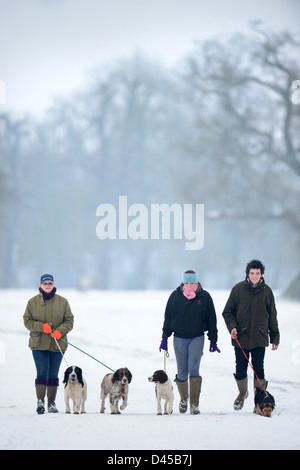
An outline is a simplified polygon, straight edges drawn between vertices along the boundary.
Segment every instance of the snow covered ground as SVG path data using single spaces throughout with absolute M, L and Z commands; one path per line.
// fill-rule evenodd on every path
M 103 366 L 70 346 L 66 354 L 67 363 L 81 366 L 88 385 L 88 396 L 85 415 L 65 415 L 64 410 L 63 389 L 62 384 L 58 389 L 57 403 L 60 413 L 37 415 L 35 411 L 36 403 L 34 386 L 35 368 L 28 342 L 28 333 L 23 324 L 23 314 L 28 300 L 36 292 L 25 290 L 1 290 L 0 295 L 0 388 L 0 449 L 85 449 L 126 450 L 261 449 L 300 449 L 300 304 L 277 297 L 278 318 L 281 335 L 281 343 L 277 352 L 267 348 L 265 363 L 266 377 L 269 381 L 268 389 L 275 396 L 277 406 L 271 419 L 253 415 L 252 371 L 249 370 L 250 393 L 242 411 L 234 412 L 232 404 L 238 392 L 233 378 L 234 366 L 234 352 L 221 314 L 229 292 L 211 291 L 218 317 L 219 341 L 220 353 L 209 353 L 207 337 L 201 367 L 203 383 L 200 401 L 201 415 L 178 414 L 178 391 L 174 386 L 175 412 L 168 416 L 157 416 L 154 385 L 147 380 L 154 370 L 163 368 L 163 354 L 158 352 L 165 305 L 170 292 L 160 291 L 100 291 L 78 292 L 74 290 L 57 291 L 69 300 L 75 319 L 74 329 L 69 335 L 69 341 L 94 356 L 113 369 L 126 366 L 132 371 L 133 379 L 130 385 L 128 406 L 120 415 L 100 414 L 100 384 L 103 376 L 109 371 Z M 170 356 L 167 360 L 167 373 L 173 379 L 176 372 L 176 366 L 172 341 L 168 341 Z M 61 385 L 66 366 L 63 361 L 60 371 Z

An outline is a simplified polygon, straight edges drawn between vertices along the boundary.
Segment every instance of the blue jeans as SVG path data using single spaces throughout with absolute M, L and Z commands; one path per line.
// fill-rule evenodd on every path
M 178 372 L 177 373 L 177 379 L 180 381 L 186 381 L 190 375 L 190 377 L 199 376 L 200 362 L 203 354 L 204 340 L 204 335 L 201 336 L 187 339 L 185 338 L 174 337 L 174 348 L 176 359 Z
M 43 384 L 49 386 L 58 386 L 59 382 L 58 375 L 59 370 L 62 359 L 62 356 L 60 352 L 56 352 L 45 350 L 32 350 L 33 357 L 34 359 L 37 372 L 37 376 L 35 384 Z

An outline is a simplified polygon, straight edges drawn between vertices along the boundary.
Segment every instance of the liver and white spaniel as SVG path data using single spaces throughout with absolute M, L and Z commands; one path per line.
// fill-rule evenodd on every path
M 162 370 L 158 370 L 153 373 L 153 375 L 147 379 L 149 382 L 153 382 L 156 384 L 155 388 L 157 404 L 157 414 L 162 415 L 161 399 L 165 399 L 164 408 L 164 414 L 171 414 L 173 411 L 173 405 L 174 397 L 172 384 L 166 373 Z
M 118 406 L 119 402 L 122 397 L 124 403 L 120 406 L 120 410 L 124 410 L 127 405 L 129 385 L 132 379 L 132 375 L 128 368 L 120 368 L 113 373 L 109 373 L 105 375 L 102 381 L 101 386 L 101 404 L 100 413 L 104 413 L 105 409 L 105 398 L 109 393 L 110 406 L 111 410 L 111 414 L 120 414 Z

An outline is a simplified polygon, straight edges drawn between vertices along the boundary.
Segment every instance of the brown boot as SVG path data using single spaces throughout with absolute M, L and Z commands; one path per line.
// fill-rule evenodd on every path
M 175 380 L 174 380 L 178 388 L 178 389 L 180 396 L 179 411 L 180 413 L 184 413 L 187 411 L 188 401 L 189 396 L 188 395 L 188 382 L 187 380 L 183 382 L 178 380 L 176 375 L 176 377 Z
M 239 393 L 239 394 L 235 400 L 234 403 L 234 409 L 236 410 L 240 410 L 243 408 L 245 399 L 248 397 L 248 378 L 246 377 L 245 379 L 239 380 L 235 378 L 238 387 Z
M 262 389 L 260 390 L 263 390 L 263 387 L 266 391 L 268 385 L 268 381 L 267 381 L 264 379 L 260 379 L 260 382 L 255 377 L 254 382 L 254 394 L 256 390 L 256 388 Z M 260 383 L 261 382 L 261 385 Z
M 199 398 L 201 390 L 202 381 L 202 377 L 200 376 L 189 377 L 190 385 L 190 413 L 193 414 L 200 414 L 199 405 Z
M 55 400 L 57 392 L 57 386 L 48 386 L 47 388 L 48 406 L 48 412 L 51 413 L 57 413 L 58 411 L 57 406 L 56 408 Z
M 35 385 L 36 390 L 37 402 L 37 406 L 36 410 L 38 414 L 43 414 L 45 411 L 44 402 L 46 391 L 46 385 L 40 383 L 36 383 L 36 387 Z

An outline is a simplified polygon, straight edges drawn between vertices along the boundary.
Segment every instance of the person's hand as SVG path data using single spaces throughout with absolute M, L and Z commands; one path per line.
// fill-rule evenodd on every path
M 57 340 L 61 338 L 61 336 L 62 336 L 60 332 L 56 329 L 56 331 L 55 329 L 51 335 L 49 335 L 53 338 L 56 338 Z
M 231 331 L 231 335 L 232 339 L 235 339 L 237 336 L 237 329 L 235 328 L 234 327 Z
M 43 331 L 43 332 L 48 334 L 52 333 L 53 329 L 51 325 L 48 323 L 43 323 L 42 327 Z
M 159 348 L 160 353 L 162 349 L 168 351 L 168 339 L 166 338 L 162 338 L 161 343 L 159 347 Z
M 272 350 L 277 350 L 279 346 L 278 344 L 276 345 L 277 344 L 272 344 Z
M 221 352 L 219 348 L 217 347 L 217 343 L 215 343 L 211 342 L 210 345 L 209 351 L 212 352 L 218 351 L 216 352 L 220 353 Z

